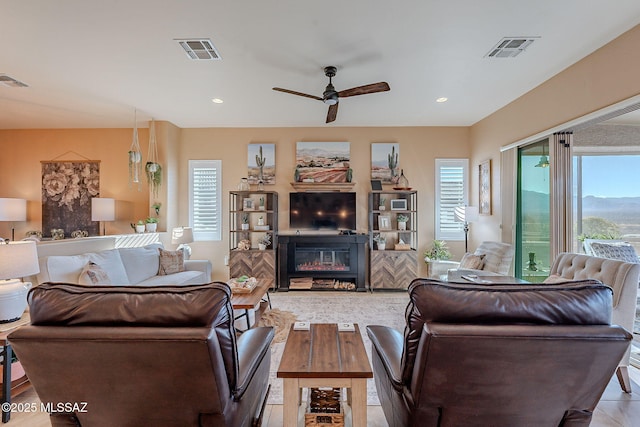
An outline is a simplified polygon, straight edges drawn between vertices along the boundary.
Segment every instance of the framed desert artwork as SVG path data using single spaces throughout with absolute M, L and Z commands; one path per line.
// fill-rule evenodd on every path
M 399 173 L 399 168 L 398 164 L 399 158 L 399 143 L 371 143 L 371 180 L 379 180 L 384 184 L 392 184 L 397 182 Z
M 256 143 L 248 145 L 248 180 L 250 184 L 257 184 L 261 181 L 265 184 L 275 184 L 275 144 L 266 144 Z
M 479 214 L 484 215 L 491 215 L 491 160 L 487 160 L 479 164 Z
M 319 182 L 336 183 L 347 182 L 347 173 L 350 167 L 350 142 L 297 142 L 296 149 L 296 168 L 298 176 L 297 180 L 301 182 Z

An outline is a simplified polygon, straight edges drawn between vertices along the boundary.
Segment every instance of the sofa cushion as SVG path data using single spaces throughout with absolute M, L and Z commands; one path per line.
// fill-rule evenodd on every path
M 41 263 L 41 272 L 37 275 L 39 283 L 50 281 L 55 282 L 77 283 L 79 277 L 89 260 L 88 254 L 81 254 L 83 255 L 63 256 L 47 256 Z
M 89 285 L 108 284 L 112 284 L 107 273 L 103 268 L 93 262 L 89 262 L 85 267 L 81 273 L 78 279 L 78 283 L 82 285 Z
M 136 284 L 153 277 L 157 275 L 159 270 L 159 258 L 158 249 L 163 246 L 160 244 L 152 244 L 143 247 L 127 248 L 122 248 L 118 249 L 130 284 Z
M 201 284 L 209 283 L 211 281 L 204 278 L 204 273 L 200 271 L 182 271 L 182 272 L 166 275 L 161 275 L 153 276 L 135 284 L 141 286 L 171 285 Z
M 88 259 L 101 267 L 102 269 L 106 271 L 112 284 L 116 284 L 120 285 L 130 283 L 119 252 L 117 248 L 109 250 L 88 254 Z M 77 283 L 77 278 L 73 282 Z
M 182 250 L 174 251 L 168 251 L 161 248 L 158 249 L 159 253 L 159 261 L 160 265 L 158 274 L 159 276 L 173 274 L 181 272 L 185 270 L 184 265 L 184 253 Z

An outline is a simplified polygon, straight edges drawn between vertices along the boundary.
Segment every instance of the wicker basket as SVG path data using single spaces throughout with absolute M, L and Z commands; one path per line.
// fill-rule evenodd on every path
M 305 427 L 344 427 L 344 414 L 340 399 L 340 388 L 310 388 L 310 394 L 307 410 L 305 414 Z

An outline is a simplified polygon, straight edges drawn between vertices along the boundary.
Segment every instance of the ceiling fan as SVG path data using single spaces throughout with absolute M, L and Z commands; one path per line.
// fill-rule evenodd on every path
M 273 90 L 287 93 L 322 101 L 329 106 L 326 123 L 332 122 L 336 119 L 338 108 L 339 98 L 381 92 L 391 90 L 387 82 L 380 82 L 356 87 L 340 91 L 336 91 L 332 83 L 332 79 L 336 74 L 337 68 L 334 66 L 328 66 L 324 68 L 325 75 L 329 78 L 329 82 L 325 89 L 322 97 L 307 94 L 277 87 L 274 87 Z

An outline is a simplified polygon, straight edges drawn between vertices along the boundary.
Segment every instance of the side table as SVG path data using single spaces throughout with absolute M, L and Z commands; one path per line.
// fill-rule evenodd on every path
M 12 385 L 11 374 L 11 360 L 13 356 L 13 351 L 8 339 L 8 335 L 15 330 L 24 325 L 30 323 L 30 317 L 28 312 L 25 312 L 19 320 L 10 323 L 0 324 L 0 344 L 2 347 L 2 355 L 3 359 L 2 364 L 3 374 L 2 393 L 1 404 L 11 403 L 11 397 L 19 395 L 31 386 L 26 375 L 16 381 Z M 2 422 L 7 423 L 10 419 L 10 411 L 2 410 Z

